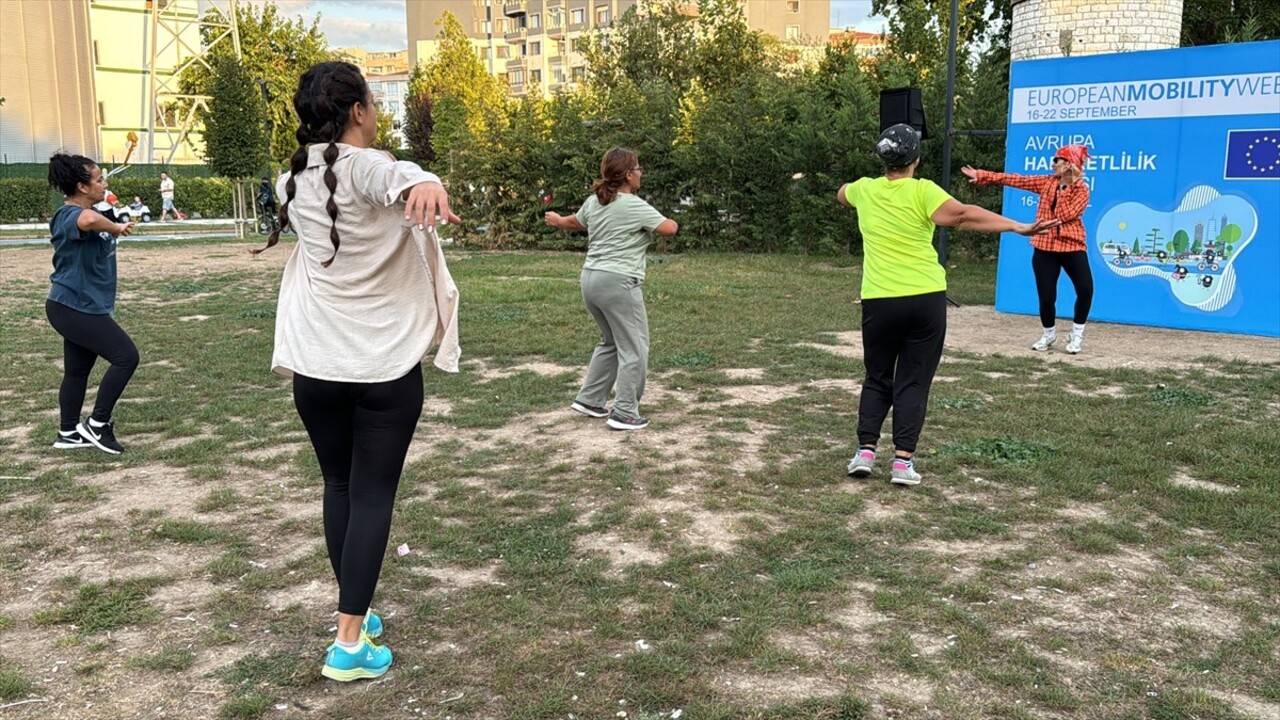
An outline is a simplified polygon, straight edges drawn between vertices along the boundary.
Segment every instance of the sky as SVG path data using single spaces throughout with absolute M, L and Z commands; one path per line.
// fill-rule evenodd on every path
M 331 47 L 359 47 L 369 51 L 386 51 L 407 49 L 404 0 L 273 0 L 287 16 L 301 16 L 309 23 L 317 13 L 321 16 L 320 26 Z M 861 31 L 880 32 L 885 24 L 883 18 L 869 18 L 871 0 L 831 0 L 831 27 L 855 26 Z M 251 4 L 261 5 L 268 0 L 241 0 Z M 430 2 L 430 0 L 407 0 L 414 2 Z M 771 0 L 779 3 L 785 0 Z

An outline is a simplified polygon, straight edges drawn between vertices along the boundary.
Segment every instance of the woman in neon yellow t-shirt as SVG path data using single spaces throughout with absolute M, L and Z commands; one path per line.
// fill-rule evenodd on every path
M 931 241 L 937 225 L 987 232 L 1012 232 L 1033 235 L 1059 224 L 1054 220 L 1030 224 L 1019 223 L 974 205 L 960 204 L 932 181 L 913 178 L 920 158 L 920 136 L 912 127 L 900 123 L 883 131 L 875 148 L 885 167 L 885 175 L 841 185 L 838 202 L 855 208 L 864 246 L 862 285 L 862 335 L 866 373 L 861 391 L 858 432 L 859 450 L 847 465 L 850 477 L 867 477 L 874 469 L 876 446 L 884 420 L 892 406 L 895 454 L 889 482 L 916 486 L 922 478 L 914 469 L 913 456 L 924 420 L 929 390 L 941 356 L 946 329 L 946 276 Z

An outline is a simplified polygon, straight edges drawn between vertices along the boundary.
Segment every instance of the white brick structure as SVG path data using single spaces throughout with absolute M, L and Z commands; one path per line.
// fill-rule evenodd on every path
M 1180 42 L 1183 0 L 1012 0 L 1011 58 L 1018 60 L 1176 48 Z

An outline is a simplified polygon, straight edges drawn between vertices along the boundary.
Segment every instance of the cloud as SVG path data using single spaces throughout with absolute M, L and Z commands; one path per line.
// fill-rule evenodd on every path
M 287 18 L 302 17 L 307 24 L 319 14 L 319 26 L 331 47 L 360 47 L 371 52 L 407 49 L 405 0 L 271 0 Z M 269 0 L 240 0 L 260 8 Z

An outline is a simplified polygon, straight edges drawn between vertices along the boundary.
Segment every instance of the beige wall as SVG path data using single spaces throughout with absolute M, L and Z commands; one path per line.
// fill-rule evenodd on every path
M 435 23 L 448 11 L 457 17 L 467 31 L 471 33 L 471 22 L 474 12 L 474 0 L 405 0 L 406 12 L 406 30 L 409 48 L 408 66 L 410 71 L 420 62 L 418 43 L 422 41 L 435 41 L 440 28 Z M 500 6 L 495 14 L 501 15 Z
M 192 52 L 171 41 L 171 31 L 159 29 L 160 40 L 152 37 L 152 18 L 145 0 L 93 0 L 89 4 L 96 96 L 99 108 L 98 129 L 102 162 L 123 162 L 128 150 L 127 132 L 138 134 L 139 142 L 129 162 L 161 161 L 162 157 L 150 158 L 145 156 L 150 145 L 148 135 L 151 111 L 152 71 L 171 79 L 175 69 Z M 196 0 L 173 0 L 175 9 L 185 20 L 178 31 L 187 48 L 199 49 L 200 45 L 199 29 L 195 22 L 198 9 Z M 175 163 L 202 163 L 203 140 L 199 135 L 192 133 L 187 144 L 179 147 L 173 157 Z M 168 155 L 170 138 L 156 139 L 156 155 Z M 150 68 L 153 43 L 158 43 L 159 51 L 155 68 Z
M 830 22 L 830 0 L 745 0 L 745 11 L 747 20 L 750 26 L 782 39 L 792 39 L 792 35 L 798 35 L 798 39 L 818 44 L 825 44 L 829 32 Z
M 62 150 L 98 159 L 100 154 L 95 119 L 93 66 L 87 0 L 60 0 L 56 2 L 4 2 L 0 12 L 4 13 L 3 30 L 0 34 L 0 96 L 6 99 L 0 110 L 0 162 L 46 162 L 53 151 Z
M 1015 60 L 1176 48 L 1180 43 L 1183 0 L 1013 0 L 1011 39 L 1011 58 Z

